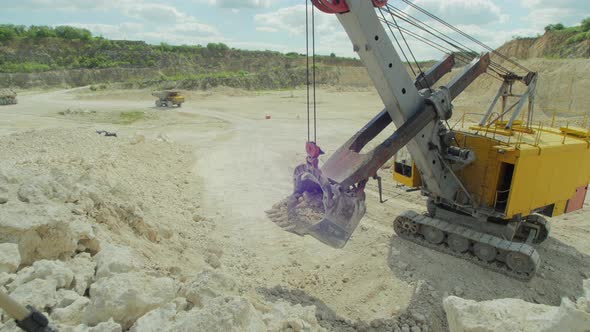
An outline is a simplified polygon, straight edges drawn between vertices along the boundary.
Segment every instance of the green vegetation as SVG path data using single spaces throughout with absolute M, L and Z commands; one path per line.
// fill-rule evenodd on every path
M 112 122 L 119 124 L 127 125 L 144 119 L 146 116 L 145 112 L 141 111 L 124 111 L 119 113 L 119 118 Z
M 581 32 L 574 35 L 568 38 L 566 41 L 567 44 L 572 44 L 580 42 L 587 40 L 590 40 L 590 31 L 584 31 L 586 32 Z
M 557 31 L 564 30 L 565 28 L 565 27 L 562 23 L 558 23 L 556 24 L 550 24 L 545 27 L 545 32 Z
M 21 25 L 16 25 L 6 24 L 4 25 L 0 25 L 0 42 L 17 39 L 30 39 L 53 38 L 57 38 L 69 40 L 82 40 L 87 41 L 93 38 L 90 30 L 66 26 L 51 27 L 47 26 L 32 26 L 28 27 Z
M 273 51 L 250 51 L 233 49 L 222 43 L 210 43 L 205 46 L 199 45 L 184 45 L 176 46 L 163 43 L 154 46 L 141 41 L 110 40 L 92 35 L 89 30 L 67 26 L 50 27 L 46 26 L 29 26 L 5 24 L 0 26 L 0 73 L 27 73 L 66 69 L 140 68 L 166 68 L 183 67 L 179 75 L 184 75 L 188 72 L 208 75 L 212 72 L 218 72 L 224 76 L 227 72 L 256 71 L 270 63 L 282 62 L 286 69 L 295 65 L 291 64 L 303 56 L 293 52 L 286 55 Z M 333 56 L 318 56 L 315 60 L 340 65 L 361 65 L 358 60 Z M 251 67 L 234 68 L 232 63 L 254 63 Z
M 51 66 L 46 64 L 33 62 L 24 62 L 20 63 L 6 62 L 0 65 L 0 72 L 21 72 L 25 73 L 36 72 L 51 70 L 52 68 Z
M 581 42 L 585 40 L 590 40 L 590 17 L 589 17 L 581 21 L 580 25 L 571 27 L 566 27 L 561 23 L 547 25 L 545 28 L 545 32 L 552 32 L 557 33 L 568 34 L 568 36 L 564 43 L 568 44 L 572 44 Z

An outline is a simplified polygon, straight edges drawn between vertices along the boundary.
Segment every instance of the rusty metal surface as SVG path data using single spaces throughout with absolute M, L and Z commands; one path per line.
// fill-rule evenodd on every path
M 572 198 L 568 201 L 565 212 L 566 213 L 572 212 L 582 208 L 585 200 L 588 188 L 588 186 L 586 185 L 576 188 L 576 192 Z
M 453 54 L 450 54 L 427 70 L 425 73 L 420 75 L 416 78 L 415 83 L 416 88 L 421 89 L 427 88 L 431 87 L 446 74 L 450 72 L 455 64 L 455 58 Z
M 338 149 L 325 163 L 321 168 L 323 175 L 344 187 L 353 185 L 376 175 L 377 170 L 398 151 L 417 135 L 418 132 L 435 119 L 436 114 L 432 109 L 427 107 L 411 116 L 405 123 L 383 142 L 374 149 L 364 154 L 350 148 L 354 145 L 356 147 L 362 144 L 355 143 L 360 136 L 373 137 L 364 133 L 374 131 L 374 126 L 378 126 L 383 123 L 378 120 L 384 116 L 380 113 L 377 117 L 372 120 L 345 144 Z
M 489 53 L 486 53 L 480 57 L 481 58 L 476 59 L 465 68 L 462 73 L 457 75 L 446 85 L 449 90 L 452 101 L 463 91 L 478 77 L 482 74 L 485 73 L 490 63 L 490 57 Z

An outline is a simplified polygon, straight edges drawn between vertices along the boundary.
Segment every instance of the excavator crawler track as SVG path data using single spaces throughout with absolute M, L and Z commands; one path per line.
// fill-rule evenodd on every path
M 540 257 L 537 251 L 531 246 L 525 243 L 509 241 L 487 234 L 475 231 L 471 229 L 412 211 L 405 211 L 394 220 L 394 229 L 398 235 L 403 238 L 426 247 L 464 259 L 490 270 L 497 272 L 522 281 L 528 281 L 534 276 L 540 265 Z M 464 245 L 466 240 L 468 244 Z

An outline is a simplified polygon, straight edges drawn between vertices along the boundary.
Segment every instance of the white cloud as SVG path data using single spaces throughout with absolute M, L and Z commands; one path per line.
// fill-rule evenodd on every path
M 271 4 L 271 0 L 206 0 L 208 4 L 215 6 L 226 8 L 268 8 Z
M 586 0 L 562 0 L 558 1 L 540 0 L 521 0 L 521 5 L 531 10 L 525 19 L 531 26 L 539 30 L 549 24 L 562 23 L 568 26 L 579 24 L 581 20 L 589 16 L 590 16 L 590 1 Z
M 255 27 L 256 31 L 269 32 L 276 32 L 280 31 L 276 28 L 268 26 L 263 26 L 259 27 Z
M 124 12 L 127 16 L 148 22 L 163 25 L 157 30 L 163 33 L 195 35 L 195 34 L 218 35 L 221 33 L 215 27 L 200 22 L 194 17 L 181 12 L 173 6 L 153 3 L 135 3 L 124 8 Z
M 502 12 L 500 7 L 490 0 L 417 0 L 413 2 L 419 6 L 452 24 L 474 24 L 483 25 L 496 22 L 502 22 L 507 20 L 508 16 Z M 426 17 L 411 7 L 405 10 L 411 15 L 421 19 Z
M 111 8 L 119 11 L 123 15 L 135 20 L 137 22 L 126 22 L 119 24 L 104 24 L 82 23 L 77 22 L 65 24 L 88 29 L 95 35 L 101 35 L 108 38 L 116 39 L 143 40 L 153 43 L 166 42 L 174 44 L 201 44 L 209 42 L 222 40 L 221 33 L 213 26 L 201 22 L 194 17 L 183 13 L 173 6 L 137 0 L 132 3 L 128 0 L 121 0 L 116 3 L 110 2 Z M 82 5 L 88 1 L 74 0 L 70 4 Z M 27 0 L 31 1 L 41 1 L 46 2 L 50 0 Z M 75 7 L 68 7 L 67 10 L 73 10 Z M 57 0 L 58 5 L 62 0 Z M 99 9 L 95 7 L 90 9 Z
M 295 47 L 289 51 L 305 52 L 305 5 L 297 5 L 278 9 L 274 11 L 255 15 L 254 20 L 258 31 L 274 32 L 279 33 L 286 34 L 286 38 L 299 40 L 299 47 Z M 335 53 L 342 56 L 356 56 L 352 49 L 352 44 L 334 14 L 325 14 L 315 10 L 316 49 L 316 53 L 321 54 L 326 54 Z
M 142 19 L 149 21 L 156 22 L 175 22 L 179 20 L 185 19 L 187 16 L 179 11 L 174 7 L 167 5 L 152 3 L 138 3 L 128 6 L 126 6 L 125 10 L 126 15 L 133 18 Z
M 112 39 L 121 40 L 125 40 L 134 39 L 137 33 L 144 29 L 144 25 L 142 24 L 131 22 L 125 22 L 117 25 L 103 24 L 74 23 L 65 23 L 59 25 L 66 25 L 81 28 L 87 29 L 92 32 L 95 36 L 97 35 L 107 37 Z
M 221 34 L 215 27 L 195 21 L 194 22 L 192 18 L 187 21 L 177 24 L 170 29 L 170 31 L 177 32 L 191 33 L 204 34 L 212 34 L 216 35 Z
M 4 9 L 23 9 L 40 10 L 44 9 L 63 10 L 69 10 L 74 11 L 81 10 L 85 10 L 108 9 L 114 7 L 120 7 L 127 4 L 136 2 L 132 0 L 118 0 L 115 2 L 108 0 L 21 0 L 19 1 L 7 1 L 10 3 L 2 3 L 1 6 Z

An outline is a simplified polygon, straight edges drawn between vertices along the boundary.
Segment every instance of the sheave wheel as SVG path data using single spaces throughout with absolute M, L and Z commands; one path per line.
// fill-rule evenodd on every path
M 412 235 L 417 234 L 420 226 L 410 219 L 402 216 L 398 216 L 394 221 L 394 231 L 399 235 Z
M 482 243 L 476 243 L 474 246 L 473 251 L 474 249 L 474 254 L 479 258 L 484 261 L 489 262 L 493 261 L 496 257 L 497 253 L 497 249 L 490 245 Z
M 469 248 L 469 240 L 464 237 L 461 236 L 456 234 L 450 234 L 448 238 L 447 242 L 449 246 L 453 251 L 457 252 L 462 253 L 466 252 Z

